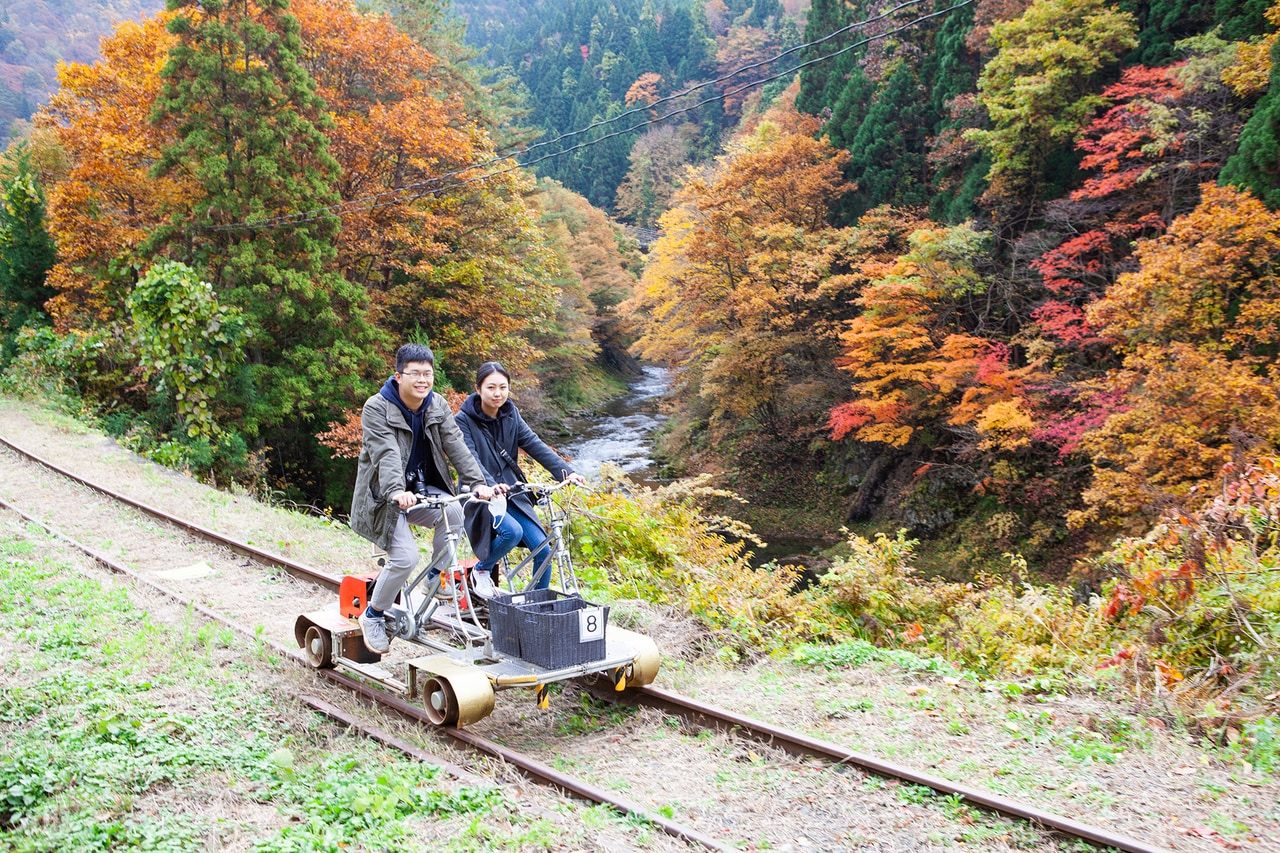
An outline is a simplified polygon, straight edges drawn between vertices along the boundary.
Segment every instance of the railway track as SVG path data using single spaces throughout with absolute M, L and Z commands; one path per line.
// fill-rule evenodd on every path
M 881 777 L 928 788 L 936 792 L 1070 838 L 1133 853 L 1167 853 L 1167 850 L 978 789 L 926 774 L 898 764 L 859 753 L 652 686 L 616 694 L 609 685 L 587 683 L 583 686 L 599 699 L 650 708 L 694 726 L 722 730 L 769 745 L 785 753 L 855 767 Z M 668 835 L 707 849 L 728 850 L 722 841 L 665 816 L 649 812 L 634 803 L 467 729 L 437 728 L 453 745 L 503 761 L 533 780 L 644 819 Z M 340 578 L 262 548 L 229 537 L 77 475 L 0 437 L 0 443 L 16 456 L 167 525 L 268 566 L 279 568 L 305 583 L 329 593 L 336 591 Z M 49 530 L 109 569 L 125 575 L 251 638 L 257 632 L 128 569 L 121 563 L 84 545 L 0 498 L 0 505 Z M 431 727 L 424 709 L 336 670 L 315 670 L 317 675 L 378 705 L 396 715 Z M 414 757 L 442 765 L 456 775 L 472 775 L 447 761 L 390 736 L 314 697 L 300 696 L 310 707 Z M 307 665 L 296 650 L 273 643 L 276 652 Z

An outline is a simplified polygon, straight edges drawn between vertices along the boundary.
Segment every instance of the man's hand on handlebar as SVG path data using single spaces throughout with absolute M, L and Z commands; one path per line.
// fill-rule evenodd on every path
M 496 486 L 480 485 L 468 492 L 455 496 L 442 493 L 427 495 L 423 495 L 407 490 L 392 495 L 391 500 L 402 509 L 407 510 L 421 504 L 426 504 L 436 506 L 472 499 L 487 501 L 499 494 L 508 494 L 509 486 L 503 484 Z

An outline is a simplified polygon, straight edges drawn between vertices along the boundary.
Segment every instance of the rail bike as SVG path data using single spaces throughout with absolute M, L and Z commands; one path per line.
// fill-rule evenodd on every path
M 547 708 L 550 685 L 575 678 L 608 678 L 617 691 L 652 683 L 660 666 L 657 644 L 643 635 L 607 624 L 609 607 L 590 603 L 582 597 L 567 544 L 571 484 L 567 481 L 552 485 L 522 483 L 511 491 L 530 494 L 548 534 L 549 556 L 536 566 L 534 551 L 514 565 L 503 559 L 497 586 L 485 577 L 478 583 L 469 570 L 475 559 L 460 561 L 457 556 L 463 525 L 450 525 L 445 512 L 441 524 L 447 526 L 449 562 L 434 572 L 430 561 L 410 575 L 385 617 L 389 637 L 409 643 L 409 651 L 422 653 L 401 661 L 402 678 L 392 671 L 386 657 L 367 649 L 357 620 L 367 604 L 379 571 L 343 576 L 335 603 L 297 617 L 294 635 L 308 663 L 317 669 L 342 668 L 424 704 L 428 718 L 437 726 L 465 726 L 485 718 L 494 710 L 497 692 L 517 688 L 533 690 L 539 707 Z M 418 505 L 442 509 L 448 504 L 476 500 L 465 494 L 420 496 Z M 536 589 L 541 574 L 550 572 L 552 589 Z M 375 566 L 383 566 L 386 554 L 374 554 Z

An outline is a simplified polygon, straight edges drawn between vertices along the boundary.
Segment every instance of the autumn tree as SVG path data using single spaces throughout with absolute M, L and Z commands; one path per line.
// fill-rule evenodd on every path
M 1247 98 L 1260 96 L 1266 92 L 1272 69 L 1272 53 L 1280 34 L 1274 30 L 1260 38 L 1237 42 L 1234 60 L 1223 72 L 1222 81 L 1240 97 Z M 1272 28 L 1280 27 L 1280 3 L 1273 2 L 1263 15 Z
M 1097 92 L 1098 76 L 1136 44 L 1132 14 L 1112 9 L 1104 0 L 1036 0 L 1019 18 L 994 24 L 989 41 L 998 50 L 985 67 L 978 82 L 979 98 L 990 117 L 992 128 L 970 130 L 967 137 L 980 144 L 992 160 L 984 202 L 999 213 L 1001 229 L 1017 233 L 1036 209 L 1049 183 L 1048 175 L 1054 158 L 1061 155 L 1103 102 Z
M 767 60 L 777 54 L 777 42 L 769 32 L 757 26 L 744 26 L 732 29 L 717 45 L 716 62 L 717 78 L 729 77 L 717 85 L 724 96 L 723 107 L 725 116 L 731 118 L 741 116 L 744 103 L 754 90 L 752 84 L 770 74 L 774 70 Z
M 1090 508 L 1074 520 L 1122 521 L 1147 517 L 1168 501 L 1195 504 L 1197 487 L 1205 487 L 1234 453 L 1273 453 L 1280 444 L 1280 413 L 1276 353 L 1280 338 L 1280 219 L 1249 194 L 1205 184 L 1199 207 L 1175 221 L 1164 236 L 1140 242 L 1135 254 L 1141 269 L 1125 275 L 1088 312 L 1089 319 L 1124 356 L 1123 366 L 1109 377 L 1110 387 L 1124 394 L 1122 403 L 1106 422 L 1085 437 L 1085 446 L 1094 458 L 1094 483 L 1085 496 Z
M 923 440 L 938 446 L 966 443 L 994 448 L 1014 448 L 1029 443 L 1032 424 L 1025 389 L 1028 370 L 1013 363 L 1008 347 L 978 333 L 978 308 L 991 286 L 990 276 L 982 268 L 990 236 L 963 225 L 950 228 L 921 228 L 910 235 L 910 250 L 879 270 L 857 301 L 861 312 L 840 335 L 843 349 L 840 366 L 854 376 L 854 399 L 833 409 L 829 423 L 834 439 L 850 436 L 862 442 L 877 442 L 900 448 Z M 941 438 L 947 431 L 955 434 L 951 440 Z
M 789 446 L 803 447 L 819 432 L 824 415 L 823 401 L 840 391 L 829 371 L 841 322 L 847 315 L 850 257 L 857 249 L 855 234 L 825 224 L 832 202 L 848 189 L 840 174 L 847 155 L 814 135 L 816 121 L 780 104 L 751 130 L 740 135 L 715 167 L 691 179 L 675 198 L 676 206 L 661 219 L 663 235 L 653 246 L 640 290 L 630 308 L 647 316 L 646 330 L 634 349 L 643 358 L 674 366 L 687 399 L 683 428 L 705 435 L 726 463 L 729 440 L 737 442 L 740 469 L 761 466 L 764 443 L 773 442 L 771 453 L 786 453 Z
M 1042 333 L 1069 349 L 1098 341 L 1083 316 L 1084 307 L 1108 288 L 1129 259 L 1135 239 L 1159 235 L 1173 219 L 1195 207 L 1201 182 L 1217 173 L 1234 147 L 1241 123 L 1242 104 L 1222 82 L 1222 73 L 1234 53 L 1232 46 L 1209 35 L 1180 45 L 1190 58 L 1162 68 L 1130 67 L 1101 96 L 1112 105 L 1086 126 L 1077 144 L 1087 178 L 1069 197 L 1047 205 L 1043 235 L 1066 234 L 1065 240 L 1029 263 L 1043 278 L 1048 297 L 1032 314 Z
M 160 72 L 176 39 L 166 30 L 167 12 L 140 23 L 123 23 L 101 43 L 102 58 L 92 65 L 68 64 L 60 69 L 61 87 L 33 120 L 40 137 L 59 149 L 68 162 L 65 173 L 41 175 L 48 186 L 48 228 L 58 247 L 58 262 L 49 273 L 48 284 L 56 293 L 47 306 L 58 331 L 85 330 L 120 322 L 124 314 L 124 301 L 146 259 L 137 250 L 161 220 L 161 210 L 190 202 L 201 192 L 190 174 L 182 172 L 156 177 L 149 170 L 174 137 L 172 122 L 151 123 L 151 110 L 161 87 Z
M 342 169 L 337 189 L 343 203 L 343 229 L 338 238 L 338 264 L 347 279 L 367 290 L 378 325 L 400 341 L 427 336 L 459 384 L 483 361 L 497 357 L 517 369 L 531 364 L 540 354 L 529 338 L 555 311 L 555 261 L 536 226 L 536 214 L 523 199 L 529 180 L 515 173 L 487 176 L 479 165 L 495 157 L 488 135 L 472 120 L 462 99 L 434 95 L 437 59 L 402 31 L 387 16 L 362 13 L 341 0 L 299 0 L 292 7 L 301 27 L 303 65 L 329 112 L 328 149 Z M 384 61 L 389 52 L 398 58 L 395 64 Z
M 625 178 L 617 190 L 615 208 L 620 216 L 638 226 L 652 228 L 656 226 L 658 217 L 669 207 L 672 196 L 682 184 L 684 171 L 690 163 L 692 154 L 689 137 L 696 129 L 687 125 L 680 127 L 664 124 L 649 129 L 637 138 L 629 155 L 630 167 Z
M 640 75 L 627 91 L 624 97 L 624 104 L 628 107 L 634 107 L 638 105 L 646 107 L 658 100 L 661 94 L 662 80 L 661 75 L 653 72 L 645 72 Z
M 1273 47 L 1271 52 L 1272 64 L 1269 88 L 1242 131 L 1238 150 L 1226 165 L 1219 177 L 1222 183 L 1250 191 L 1272 209 L 1280 208 L 1280 64 L 1275 62 L 1278 48 Z
M 630 376 L 639 369 L 626 350 L 632 335 L 627 320 L 616 313 L 616 305 L 633 294 L 637 281 L 620 246 L 620 229 L 583 197 L 548 179 L 541 179 L 532 200 L 541 211 L 540 226 L 545 231 L 556 253 L 560 272 L 557 278 L 559 296 L 555 318 L 531 338 L 543 353 L 532 369 L 551 397 L 563 405 L 582 406 L 588 401 L 580 392 L 581 380 L 606 366 L 619 376 Z

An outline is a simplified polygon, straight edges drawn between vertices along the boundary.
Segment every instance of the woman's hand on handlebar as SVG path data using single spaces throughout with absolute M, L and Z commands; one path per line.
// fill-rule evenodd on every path
M 497 493 L 505 493 L 506 490 L 504 486 L 501 492 L 499 492 L 497 487 L 486 485 L 478 485 L 471 491 L 474 497 L 484 501 L 488 501 Z
M 568 486 L 575 486 L 587 488 L 585 478 L 576 472 L 566 475 L 564 479 L 554 484 L 536 483 L 521 483 L 511 488 L 511 494 L 526 493 L 538 496 L 550 495 Z

